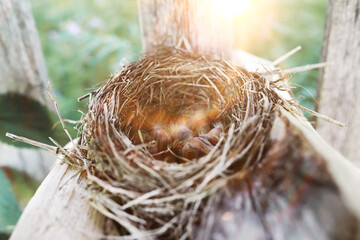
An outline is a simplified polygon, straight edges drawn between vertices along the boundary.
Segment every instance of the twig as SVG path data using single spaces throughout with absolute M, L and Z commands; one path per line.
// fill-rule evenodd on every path
M 77 101 L 80 102 L 85 99 L 91 96 L 95 91 L 93 91 L 91 92 L 86 94 L 78 98 Z
M 34 140 L 19 136 L 6 132 L 6 136 L 16 141 L 22 142 L 28 144 L 38 147 L 48 150 L 49 150 L 56 153 L 57 154 L 59 150 L 57 147 L 51 146 Z
M 324 62 L 324 63 L 311 64 L 303 66 L 293 68 L 280 71 L 285 74 L 295 73 L 309 71 L 309 70 L 321 68 L 333 65 L 335 64 L 333 63 Z
M 286 60 L 288 58 L 295 54 L 297 52 L 301 50 L 302 48 L 301 46 L 297 46 L 297 47 L 280 57 L 272 62 L 275 66 Z
M 50 92 L 49 86 L 49 82 L 47 88 L 48 94 L 49 96 L 54 105 L 58 116 L 64 131 L 69 138 L 79 155 L 80 153 L 80 151 L 77 146 L 74 142 L 73 139 L 68 131 L 62 118 L 60 112 L 58 108 L 57 102 L 55 100 L 52 96 Z
M 297 105 L 297 107 L 306 112 L 314 116 L 322 119 L 326 121 L 337 125 L 341 127 L 344 127 L 348 125 L 346 124 L 341 122 L 328 117 L 317 112 L 309 109 L 300 105 Z

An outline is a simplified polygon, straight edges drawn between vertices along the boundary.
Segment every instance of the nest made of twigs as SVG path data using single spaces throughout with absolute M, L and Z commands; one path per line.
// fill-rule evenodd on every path
M 207 198 L 214 194 L 239 172 L 249 172 L 261 159 L 275 113 L 280 107 L 292 112 L 297 112 L 296 103 L 282 97 L 279 92 L 288 91 L 286 78 L 280 77 L 275 81 L 270 81 L 265 75 L 249 72 L 222 59 L 217 59 L 175 48 L 160 48 L 157 52 L 125 66 L 111 77 L 106 84 L 91 94 L 88 113 L 83 117 L 79 142 L 66 158 L 69 163 L 85 169 L 89 180 L 88 193 L 92 206 L 119 225 L 119 234 L 127 239 L 187 239 L 192 237 L 193 225 L 199 223 L 198 214 L 208 203 Z

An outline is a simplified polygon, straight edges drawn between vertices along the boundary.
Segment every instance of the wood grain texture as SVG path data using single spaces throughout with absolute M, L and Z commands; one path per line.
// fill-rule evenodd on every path
M 90 203 L 84 193 L 86 185 L 86 179 L 80 176 L 79 172 L 65 164 L 58 162 L 57 164 L 41 185 L 34 196 L 28 204 L 17 224 L 17 225 L 10 239 L 16 240 L 37 239 L 50 239 L 54 240 L 73 239 L 101 239 L 103 235 L 110 234 L 114 234 L 112 226 L 104 217 L 91 207 Z
M 138 0 L 139 16 L 141 28 L 144 51 L 151 51 L 156 45 L 161 44 L 168 46 L 177 46 L 182 40 L 186 39 L 193 50 L 198 52 L 224 56 L 229 56 L 233 47 L 233 19 L 220 17 L 215 8 L 211 5 L 211 1 L 205 0 L 199 0 L 195 1 L 189 0 Z
M 318 89 L 318 103 L 317 109 L 320 113 L 332 118 L 348 124 L 346 128 L 340 128 L 332 124 L 325 122 L 320 119 L 317 120 L 317 129 L 321 136 L 346 157 L 351 160 L 360 168 L 360 150 L 359 146 L 360 142 L 360 77 L 360 16 L 360 0 L 349 0 L 345 1 L 335 0 L 329 2 L 324 40 L 322 56 L 322 61 L 335 63 L 335 65 L 326 68 L 320 71 Z
M 35 23 L 32 14 L 30 2 L 27 0 L 2 0 L 0 3 L 0 83 L 0 94 L 12 92 L 25 95 L 45 105 L 51 106 L 50 102 L 47 96 L 46 89 L 46 85 L 48 81 L 48 77 Z

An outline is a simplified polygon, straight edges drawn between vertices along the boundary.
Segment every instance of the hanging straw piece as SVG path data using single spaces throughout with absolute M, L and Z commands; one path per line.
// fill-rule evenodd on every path
M 57 113 L 59 119 L 61 123 L 62 127 L 64 131 L 68 137 L 73 146 L 75 146 L 75 150 L 79 153 L 80 153 L 80 151 L 74 141 L 67 129 L 65 124 L 62 118 L 56 101 L 53 97 L 50 92 L 50 82 L 48 82 L 47 88 L 48 94 L 50 98 L 53 103 Z

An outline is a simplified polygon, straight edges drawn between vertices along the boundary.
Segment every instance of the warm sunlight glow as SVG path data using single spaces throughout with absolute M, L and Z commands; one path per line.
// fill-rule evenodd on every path
M 251 0 L 211 0 L 213 6 L 220 15 L 225 18 L 233 18 L 241 15 L 246 12 L 250 8 L 251 4 Z

